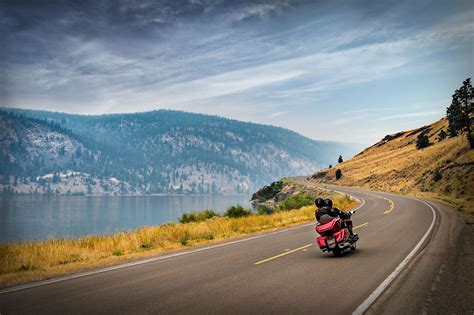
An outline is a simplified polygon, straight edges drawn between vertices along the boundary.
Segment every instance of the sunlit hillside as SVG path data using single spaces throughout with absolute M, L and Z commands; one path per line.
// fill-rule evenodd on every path
M 465 135 L 439 140 L 439 135 L 442 130 L 446 131 L 448 124 L 447 119 L 442 119 L 432 124 L 413 130 L 401 132 L 384 137 L 381 141 L 366 149 L 351 159 L 343 162 L 329 169 L 324 170 L 313 175 L 312 180 L 343 185 L 351 185 L 403 193 L 417 193 L 426 196 L 438 197 L 455 203 L 466 212 L 473 213 L 474 193 L 474 150 L 470 150 Z M 416 149 L 417 136 L 421 133 L 425 133 L 429 138 L 431 145 L 422 149 Z M 337 169 L 342 170 L 342 177 L 337 180 L 335 175 Z

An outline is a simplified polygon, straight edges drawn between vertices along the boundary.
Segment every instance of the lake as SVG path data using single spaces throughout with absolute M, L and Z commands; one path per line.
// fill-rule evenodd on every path
M 182 213 L 194 210 L 200 211 L 209 208 L 219 213 L 223 213 L 229 206 L 239 204 L 250 208 L 250 195 L 230 195 L 178 196 L 171 196 L 24 196 L 0 197 L 0 242 L 27 240 L 42 240 L 51 237 L 62 237 L 67 238 L 93 234 L 108 234 L 119 231 L 134 229 L 146 225 L 150 226 L 172 221 L 178 222 L 178 218 Z

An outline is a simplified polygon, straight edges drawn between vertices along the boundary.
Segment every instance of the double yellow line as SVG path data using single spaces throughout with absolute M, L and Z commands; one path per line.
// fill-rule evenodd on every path
M 275 259 L 288 255 L 295 252 L 309 247 L 315 244 L 311 243 L 292 250 L 288 251 L 272 257 L 254 263 L 254 265 L 258 265 Z M 368 225 L 368 221 L 364 223 L 359 225 L 353 228 L 353 230 L 356 230 L 357 229 Z

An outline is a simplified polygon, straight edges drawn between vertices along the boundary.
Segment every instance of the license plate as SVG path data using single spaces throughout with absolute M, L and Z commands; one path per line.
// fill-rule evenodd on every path
M 335 239 L 333 238 L 328 238 L 327 243 L 328 247 L 332 248 L 333 247 L 335 246 Z

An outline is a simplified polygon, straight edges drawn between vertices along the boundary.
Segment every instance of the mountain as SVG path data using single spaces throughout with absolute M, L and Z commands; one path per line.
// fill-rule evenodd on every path
M 447 133 L 448 125 L 447 119 L 442 119 L 434 123 L 417 129 L 388 135 L 372 146 L 366 149 L 351 159 L 338 164 L 334 167 L 317 172 L 312 177 L 313 181 L 344 185 L 357 186 L 394 192 L 418 194 L 429 197 L 434 197 L 455 203 L 466 212 L 474 213 L 474 150 L 469 150 L 469 145 L 464 133 L 455 137 L 439 138 L 442 131 Z M 420 134 L 428 136 L 430 145 L 421 149 L 417 149 L 417 139 Z M 337 180 L 335 174 L 337 169 L 341 169 L 342 177 Z
M 9 109 L 0 110 L 0 173 L 2 177 L 2 189 L 7 193 L 140 194 L 163 193 L 249 193 L 264 183 L 289 175 L 306 174 L 334 162 L 339 154 L 349 156 L 356 152 L 357 146 L 353 145 L 313 140 L 283 128 L 244 122 L 214 116 L 167 110 L 160 110 L 142 113 L 89 116 L 44 111 Z

